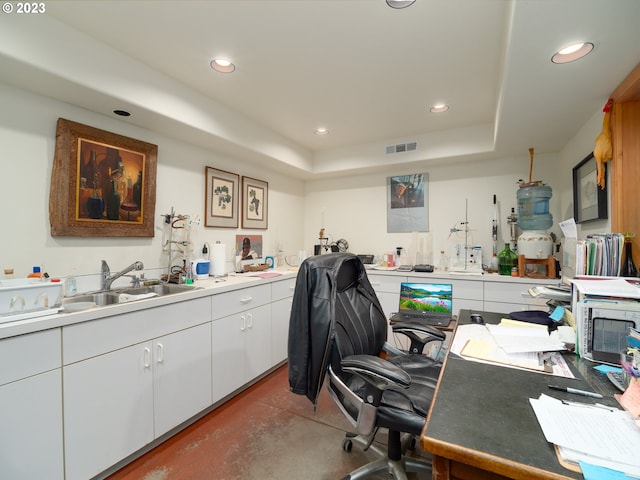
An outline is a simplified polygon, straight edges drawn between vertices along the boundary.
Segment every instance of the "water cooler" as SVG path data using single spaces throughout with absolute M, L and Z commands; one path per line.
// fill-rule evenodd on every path
M 555 278 L 555 264 L 552 256 L 553 248 L 553 240 L 547 231 L 553 224 L 553 218 L 549 211 L 549 200 L 552 195 L 552 188 L 539 182 L 532 184 L 522 184 L 517 193 L 518 217 L 517 223 L 522 232 L 517 241 L 517 251 L 519 258 L 519 265 L 520 275 L 524 274 L 524 264 L 534 263 L 547 265 L 547 276 Z M 550 266 L 553 262 L 554 268 Z

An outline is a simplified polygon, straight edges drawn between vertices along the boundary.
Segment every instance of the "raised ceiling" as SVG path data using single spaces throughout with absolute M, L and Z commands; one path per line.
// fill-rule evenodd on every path
M 609 94 L 640 61 L 640 0 L 419 0 L 408 9 L 391 10 L 384 0 L 234 0 L 226 1 L 46 1 L 46 15 L 0 16 L 0 79 L 110 116 L 116 107 L 132 111 L 125 121 L 278 168 L 303 178 L 357 172 L 394 165 L 416 165 L 435 160 L 517 155 L 527 157 L 530 146 L 540 153 L 556 153 L 603 104 Z M 582 60 L 560 66 L 550 63 L 554 51 L 575 41 L 592 41 L 595 50 Z M 228 56 L 238 66 L 233 74 L 219 74 L 210 69 L 209 62 L 215 56 Z M 384 146 L 417 140 L 416 151 L 386 156 Z M 432 103 L 448 103 L 450 110 L 438 115 L 428 112 Z M 313 135 L 317 126 L 329 128 L 329 136 Z

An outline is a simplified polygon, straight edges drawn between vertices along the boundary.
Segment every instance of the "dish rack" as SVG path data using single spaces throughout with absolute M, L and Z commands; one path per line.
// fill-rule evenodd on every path
M 8 280 L 0 280 L 0 323 L 8 322 L 57 313 L 60 309 L 63 296 L 62 287 L 62 283 L 58 282 L 44 282 L 40 280 L 22 279 L 10 279 Z

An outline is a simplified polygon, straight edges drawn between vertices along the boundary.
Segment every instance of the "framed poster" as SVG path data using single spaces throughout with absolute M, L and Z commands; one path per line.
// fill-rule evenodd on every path
M 428 177 L 427 173 L 387 177 L 387 232 L 409 232 L 428 231 Z
M 242 202 L 243 206 L 242 211 L 242 228 L 251 229 L 267 229 L 268 223 L 268 183 L 263 181 L 244 176 L 242 178 Z
M 57 123 L 56 140 L 49 203 L 49 214 L 52 236 L 111 237 L 153 237 L 156 190 L 157 146 L 60 118 Z
M 597 166 L 593 153 L 591 153 L 573 168 L 573 184 L 574 218 L 577 223 L 581 223 L 601 219 L 606 219 L 608 214 L 606 183 L 604 189 L 599 188 L 597 184 Z M 606 181 L 606 162 L 603 167 Z
M 205 167 L 206 184 L 205 193 L 205 226 L 209 227 L 232 228 L 238 228 L 239 175 L 209 167 Z

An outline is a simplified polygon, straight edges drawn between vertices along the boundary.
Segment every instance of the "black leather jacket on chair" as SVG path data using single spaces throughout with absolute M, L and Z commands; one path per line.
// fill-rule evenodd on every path
M 355 255 L 348 253 L 337 253 L 312 257 L 302 263 L 298 272 L 290 319 L 288 343 L 289 375 L 290 388 L 293 393 L 305 395 L 315 404 L 321 388 L 330 358 L 329 354 L 334 335 L 333 314 L 332 310 L 335 306 L 336 286 L 336 276 L 341 266 L 345 261 L 354 259 Z M 359 289 L 370 298 L 381 313 L 382 309 L 366 275 L 364 267 L 361 262 L 356 262 L 359 270 L 358 275 Z M 329 282 L 319 281 L 322 277 L 329 277 Z

